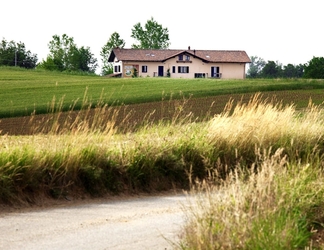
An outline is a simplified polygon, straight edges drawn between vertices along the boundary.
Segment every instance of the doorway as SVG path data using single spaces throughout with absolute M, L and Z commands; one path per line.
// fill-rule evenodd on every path
M 164 66 L 158 66 L 158 74 L 159 78 L 160 76 L 164 76 Z

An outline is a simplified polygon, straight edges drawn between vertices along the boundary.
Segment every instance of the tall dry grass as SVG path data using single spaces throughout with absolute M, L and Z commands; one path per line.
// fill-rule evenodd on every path
M 229 102 L 223 113 L 215 117 L 210 121 L 208 138 L 215 148 L 220 154 L 219 156 L 223 162 L 229 165 L 236 165 L 236 163 L 254 163 L 256 159 L 255 151 L 258 149 L 267 149 L 272 148 L 273 152 L 279 148 L 283 148 L 289 157 L 289 161 L 293 161 L 306 160 L 309 155 L 316 147 L 320 146 L 324 132 L 323 119 L 323 112 L 321 107 L 313 105 L 311 101 L 306 109 L 302 110 L 298 110 L 292 105 L 284 106 L 274 100 L 262 99 L 262 95 L 258 94 L 251 98 L 248 103 L 239 103 L 235 105 L 233 102 Z
M 230 102 L 228 108 L 209 122 L 207 139 L 214 147 L 214 164 L 211 169 L 209 181 L 197 182 L 191 194 L 196 197 L 189 208 L 184 209 L 187 219 L 180 242 L 176 247 L 182 249 L 297 249 L 317 247 L 324 247 L 322 243 L 311 241 L 311 236 L 323 230 L 324 187 L 323 166 L 323 114 L 321 108 L 310 103 L 309 107 L 301 112 L 296 110 L 293 105 L 283 107 L 280 103 L 260 100 L 260 96 L 256 95 L 246 104 L 240 104 L 235 106 Z
M 176 247 L 182 249 L 301 249 L 318 243 L 310 241 L 311 235 L 322 229 L 323 225 L 323 176 L 322 169 L 315 165 L 311 164 L 290 165 L 284 155 L 282 149 L 278 149 L 272 156 L 269 152 L 264 152 L 259 159 L 262 163 L 257 171 L 253 168 L 247 171 L 237 168 L 219 185 L 211 185 L 204 181 L 191 192 L 195 198 L 190 207 L 186 207 L 186 224 L 183 229 L 183 234 L 180 242 Z
M 63 198 L 69 196 L 82 195 L 89 195 L 93 196 L 126 192 L 166 190 L 176 187 L 188 187 L 188 178 L 189 166 L 194 165 L 196 176 L 203 176 L 204 170 L 201 164 L 200 149 L 195 144 L 193 138 L 202 135 L 196 132 L 198 124 L 191 122 L 191 115 L 182 115 L 178 102 L 173 119 L 156 124 L 143 121 L 138 128 L 128 128 L 121 133 L 116 125 L 116 120 L 121 109 L 112 108 L 99 102 L 94 106 L 85 99 L 83 108 L 75 113 L 72 106 L 70 112 L 61 112 L 62 100 L 57 101 L 53 99 L 51 106 L 52 116 L 47 116 L 46 120 L 34 127 L 34 134 L 27 136 L 11 136 L 5 135 L 0 137 L 0 188 L 0 200 L 4 203 L 35 203 L 43 197 Z M 127 123 L 129 112 L 121 117 Z M 147 114 L 148 121 L 151 114 Z
M 199 199 L 188 211 L 188 223 L 184 230 L 182 241 L 178 246 L 185 249 L 290 249 L 307 246 L 311 231 L 316 225 L 322 228 L 323 216 L 321 212 L 323 192 L 322 187 L 323 145 L 323 115 L 321 107 L 310 104 L 306 110 L 296 110 L 293 105 L 285 106 L 273 100 L 265 100 L 256 94 L 248 103 L 239 103 L 229 102 L 224 112 L 207 121 L 198 122 L 189 114 L 177 113 L 169 120 L 163 120 L 157 123 L 147 122 L 136 128 L 120 133 L 115 123 L 119 111 L 99 103 L 85 106 L 81 111 L 66 113 L 54 112 L 53 117 L 36 128 L 37 133 L 29 136 L 11 136 L 5 135 L 0 137 L 0 199 L 2 203 L 35 203 L 45 197 L 51 198 L 94 196 L 124 192 L 167 190 L 176 187 L 187 189 L 192 185 L 197 184 Z M 182 105 L 178 103 L 175 109 L 182 113 Z M 59 111 L 59 102 L 52 108 Z

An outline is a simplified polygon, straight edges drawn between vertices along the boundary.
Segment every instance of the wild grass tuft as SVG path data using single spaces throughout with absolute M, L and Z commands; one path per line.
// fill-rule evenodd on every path
M 310 103 L 307 109 L 298 112 L 292 105 L 283 107 L 281 104 L 260 100 L 257 94 L 246 104 L 239 104 L 235 106 L 230 102 L 228 108 L 221 114 L 215 117 L 208 123 L 206 140 L 213 146 L 213 159 L 208 159 L 210 177 L 201 182 L 197 181 L 193 186 L 192 195 L 197 198 L 184 211 L 187 216 L 187 222 L 184 228 L 181 240 L 177 247 L 181 249 L 299 249 L 316 245 L 310 242 L 311 235 L 323 230 L 323 213 L 319 212 L 323 207 L 323 197 L 324 193 L 323 184 L 323 116 L 321 108 Z
M 284 106 L 274 100 L 261 99 L 261 95 L 257 94 L 251 98 L 249 102 L 240 104 L 234 105 L 233 101 L 229 102 L 223 113 L 219 114 L 210 121 L 209 130 L 209 140 L 220 154 L 221 160 L 228 165 L 234 165 L 238 162 L 251 164 L 256 160 L 255 153 L 256 149 L 267 149 L 271 147 L 273 151 L 283 147 L 288 156 L 290 161 L 306 160 L 307 156 L 312 152 L 315 146 L 317 147 L 321 141 L 324 133 L 323 118 L 323 112 L 321 108 L 310 103 L 306 109 L 302 111 L 298 110 L 292 105 Z
M 323 170 L 317 166 L 315 161 L 309 164 L 289 165 L 283 149 L 279 149 L 273 154 L 268 151 L 263 151 L 258 160 L 262 162 L 257 171 L 254 166 L 249 170 L 244 170 L 237 168 L 230 173 L 227 178 L 219 185 L 211 185 L 206 182 L 201 182 L 192 192 L 194 199 L 190 207 L 184 211 L 187 216 L 186 225 L 183 230 L 183 236 L 178 248 L 185 249 L 301 249 L 308 246 L 311 234 L 315 232 L 314 227 L 317 221 L 323 220 L 322 213 L 316 213 L 317 207 L 323 207 Z

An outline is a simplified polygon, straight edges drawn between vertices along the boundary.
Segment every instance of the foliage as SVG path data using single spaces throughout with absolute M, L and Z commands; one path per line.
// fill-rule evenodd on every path
M 251 56 L 251 62 L 249 66 L 249 68 L 247 72 L 247 77 L 252 78 L 256 78 L 260 76 L 261 71 L 265 65 L 266 63 L 263 59 L 256 56 Z
M 94 73 L 95 73 L 97 66 L 97 60 L 91 52 L 89 47 L 86 47 L 86 48 L 83 46 L 75 51 L 74 50 L 73 59 L 73 63 L 75 66 L 75 70 L 80 70 L 85 72 Z
M 0 44 L 0 66 L 16 66 L 31 69 L 35 68 L 37 63 L 37 56 L 36 54 L 32 54 L 29 50 L 26 50 L 25 44 L 21 42 L 15 43 L 17 42 L 12 41 L 8 41 L 3 38 L 3 39 Z
M 170 77 L 171 76 L 170 69 L 169 67 L 167 70 L 167 77 Z
M 111 74 L 115 73 L 114 72 L 114 68 L 112 63 L 107 62 L 103 64 L 101 71 L 101 75 L 103 76 Z
M 281 77 L 282 67 L 279 63 L 275 63 L 274 61 L 268 61 L 268 63 L 262 68 L 261 72 L 261 76 L 264 78 L 277 78 Z
M 136 67 L 133 68 L 133 72 L 132 76 L 133 78 L 137 78 L 138 76 L 138 72 Z
M 283 67 L 282 77 L 289 78 L 299 78 L 303 77 L 304 71 L 304 66 L 302 64 L 296 65 L 288 64 Z
M 110 36 L 110 37 L 106 44 L 102 47 L 100 54 L 102 58 L 103 65 L 102 70 L 102 75 L 107 75 L 113 73 L 113 68 L 112 64 L 108 62 L 109 57 L 112 50 L 113 49 L 118 47 L 119 48 L 124 48 L 125 44 L 125 42 L 122 38 L 121 40 L 119 33 L 115 32 Z
M 91 52 L 89 47 L 85 47 L 83 46 L 79 48 L 76 45 L 73 38 L 63 34 L 61 38 L 57 35 L 54 35 L 52 40 L 48 43 L 50 53 L 47 57 L 47 59 L 42 61 L 37 67 L 46 70 L 65 71 L 82 71 L 92 73 L 94 73 L 97 67 L 97 60 Z
M 324 79 L 324 57 L 314 57 L 306 64 L 305 65 L 305 70 L 304 77 L 307 78 L 320 79 Z
M 133 27 L 131 37 L 138 41 L 139 43 L 138 45 L 134 44 L 133 43 L 132 48 L 147 49 L 166 49 L 168 48 L 170 44 L 169 39 L 169 33 L 168 28 L 163 28 L 162 25 L 157 23 L 152 17 L 150 20 L 148 20 L 143 28 L 140 23 L 135 24 Z
M 251 56 L 251 63 L 247 72 L 247 78 L 299 78 L 303 77 L 304 71 L 304 65 L 300 64 L 298 65 L 288 64 L 284 66 L 278 62 L 270 61 L 266 63 L 263 59 L 256 56 Z

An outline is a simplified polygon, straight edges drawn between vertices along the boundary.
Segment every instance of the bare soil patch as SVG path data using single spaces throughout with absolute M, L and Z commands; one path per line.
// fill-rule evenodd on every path
M 244 94 L 223 95 L 200 98 L 194 98 L 179 100 L 173 100 L 138 104 L 126 105 L 115 107 L 110 107 L 106 120 L 114 119 L 115 125 L 122 131 L 126 129 L 129 130 L 149 123 L 163 120 L 180 119 L 190 115 L 191 119 L 206 120 L 213 116 L 222 112 L 230 99 L 232 99 L 236 102 L 240 101 L 247 102 L 254 93 Z M 43 114 L 30 116 L 6 118 L 0 119 L 0 134 L 15 135 L 29 135 L 41 132 L 45 132 L 49 130 L 53 120 L 55 120 L 56 114 Z M 318 101 L 324 100 L 324 92 L 310 95 L 310 92 L 300 91 L 275 91 L 262 93 L 262 98 L 269 100 L 275 99 L 284 103 L 282 104 L 289 104 L 304 101 L 306 104 L 311 98 Z M 69 121 L 73 122 L 75 117 L 79 115 L 79 111 L 60 113 L 59 121 L 62 123 Z M 119 113 L 113 117 L 114 112 Z
M 167 120 L 178 117 L 180 119 L 190 114 L 195 118 L 203 119 L 222 111 L 227 101 L 228 96 L 222 96 L 220 97 L 216 97 L 200 98 L 184 100 L 176 100 L 156 102 L 110 107 L 107 115 L 107 119 L 114 119 L 115 126 L 121 129 L 130 129 L 152 122 Z M 58 116 L 55 114 L 40 114 L 40 115 L 6 118 L 0 119 L 0 130 L 1 134 L 14 135 L 29 135 L 49 130 L 53 120 Z M 61 113 L 59 119 L 61 123 L 63 123 L 69 120 L 73 122 L 80 113 L 79 111 Z M 113 117 L 114 112 L 119 113 Z M 94 116 L 95 110 L 92 110 Z

